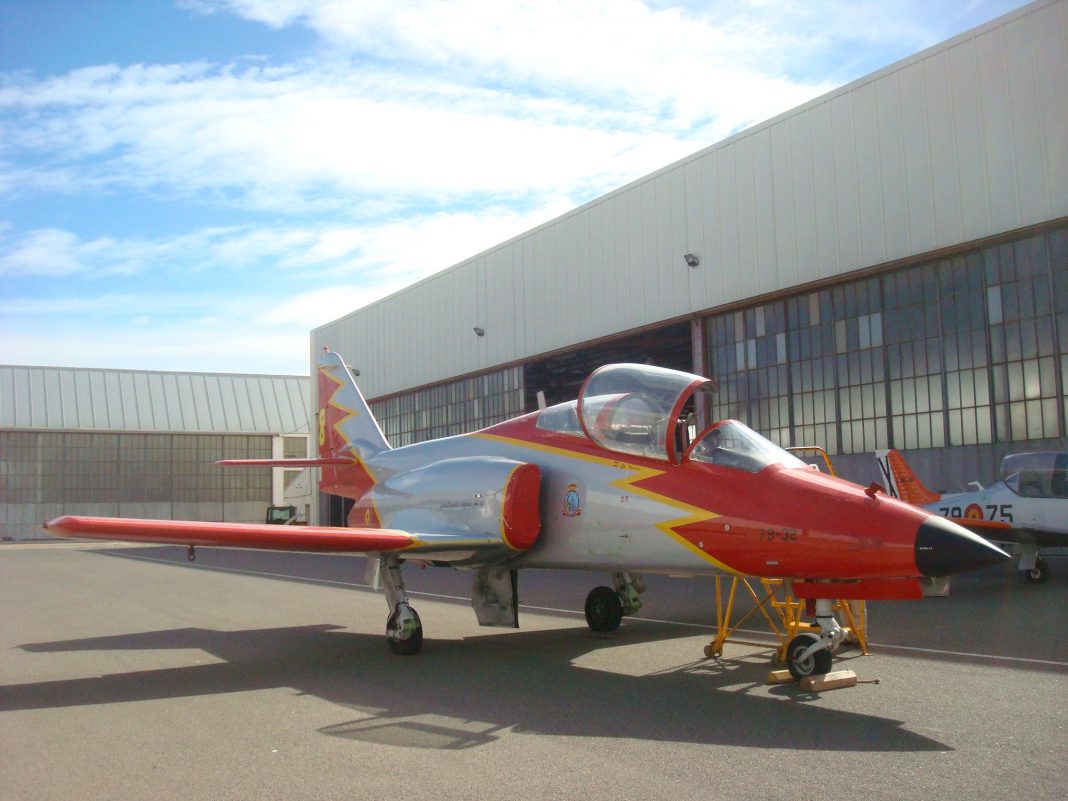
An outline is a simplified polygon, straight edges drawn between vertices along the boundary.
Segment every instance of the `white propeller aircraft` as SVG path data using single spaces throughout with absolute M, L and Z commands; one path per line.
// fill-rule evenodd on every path
M 989 487 L 970 492 L 943 495 L 928 489 L 913 472 L 897 450 L 882 450 L 875 453 L 891 495 L 940 515 L 993 541 L 1014 546 L 1020 553 L 1019 568 L 1031 583 L 1046 583 L 1051 571 L 1040 553 L 1051 548 L 1068 547 L 1068 452 L 1038 452 L 1005 455 L 1001 463 L 999 480 Z

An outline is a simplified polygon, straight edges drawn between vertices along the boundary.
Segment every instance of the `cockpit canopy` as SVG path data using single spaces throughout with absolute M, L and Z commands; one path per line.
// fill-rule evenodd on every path
M 756 472 L 773 463 L 805 468 L 804 463 L 737 421 L 723 421 L 707 426 L 698 434 L 697 421 L 708 407 L 703 396 L 715 390 L 715 383 L 696 375 L 648 365 L 616 364 L 597 369 L 585 382 L 576 401 L 546 409 L 539 415 L 538 426 L 544 429 L 587 437 L 603 448 L 615 452 L 680 463 L 686 458 Z
M 1006 455 L 1001 462 L 1000 478 L 1012 491 L 1023 497 L 1068 499 L 1068 452 L 1037 452 Z

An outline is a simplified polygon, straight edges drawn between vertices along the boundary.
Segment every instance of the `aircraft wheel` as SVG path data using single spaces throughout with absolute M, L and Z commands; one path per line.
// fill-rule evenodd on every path
M 387 621 L 387 642 L 391 652 L 398 655 L 415 655 L 421 651 L 423 640 L 423 632 L 418 614 L 409 607 L 417 626 L 407 639 L 396 639 L 389 635 L 394 630 L 398 609 L 393 611 Z
M 1050 577 L 1050 570 L 1046 561 L 1040 558 L 1038 558 L 1033 569 L 1024 572 L 1028 581 L 1033 584 L 1043 584 L 1048 582 Z
M 798 658 L 803 651 L 819 640 L 819 636 L 809 633 L 803 633 L 794 637 L 790 642 L 787 649 L 786 658 L 787 667 L 793 677 L 799 680 L 808 676 L 825 674 L 830 672 L 833 657 L 830 651 L 826 649 L 818 651 L 802 661 Z
M 621 600 L 615 590 L 606 586 L 600 586 L 593 589 L 587 597 L 585 604 L 585 615 L 589 628 L 596 632 L 611 632 L 616 630 L 620 625 L 623 615 Z

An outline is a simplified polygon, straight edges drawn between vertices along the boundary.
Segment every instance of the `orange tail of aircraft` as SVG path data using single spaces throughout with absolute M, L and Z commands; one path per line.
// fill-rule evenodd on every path
M 881 471 L 890 491 L 891 495 L 916 506 L 922 506 L 933 503 L 941 498 L 940 494 L 927 488 L 911 469 L 901 454 L 895 450 L 882 450 L 876 452 L 876 457 L 879 463 Z

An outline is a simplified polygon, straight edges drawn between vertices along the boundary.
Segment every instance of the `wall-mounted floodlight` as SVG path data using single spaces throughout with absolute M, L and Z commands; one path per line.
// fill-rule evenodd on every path
M 482 337 L 485 335 L 485 330 L 482 328 L 477 326 L 472 329 L 477 336 Z
M 699 259 L 696 255 L 691 253 L 684 254 L 684 259 L 687 265 L 691 268 L 695 268 L 700 264 Z

